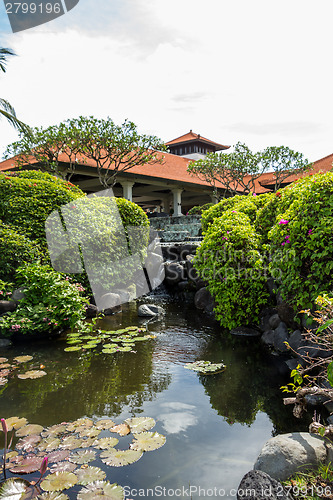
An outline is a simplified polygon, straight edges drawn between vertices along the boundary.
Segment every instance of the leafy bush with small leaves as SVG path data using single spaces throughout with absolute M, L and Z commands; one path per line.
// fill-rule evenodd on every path
M 200 275 L 208 284 L 208 288 L 216 302 L 215 315 L 223 327 L 230 329 L 245 324 L 258 323 L 260 308 L 267 303 L 269 297 L 266 286 L 266 265 L 264 257 L 260 254 L 260 237 L 255 231 L 249 216 L 242 212 L 229 209 L 209 225 L 203 241 L 196 254 L 194 264 Z
M 87 300 L 81 296 L 82 287 L 79 283 L 75 284 L 66 279 L 47 265 L 42 266 L 38 264 L 28 264 L 17 269 L 16 276 L 16 284 L 20 286 L 24 287 L 24 298 L 20 301 L 16 310 L 10 314 L 0 317 L 0 333 L 6 337 L 11 337 L 16 334 L 17 335 L 36 336 L 47 333 L 57 332 L 69 328 L 74 328 L 77 323 L 85 318 L 85 307 Z
M 257 197 L 252 195 L 246 196 L 238 195 L 225 199 L 214 205 L 202 214 L 202 219 L 201 221 L 203 233 L 205 233 L 216 218 L 220 217 L 224 212 L 231 210 L 236 210 L 245 214 L 250 218 L 251 222 L 255 221 L 257 209 L 256 203 L 252 200 Z
M 16 231 L 14 227 L 4 224 L 0 221 L 0 278 L 4 280 L 11 280 L 15 274 L 15 270 L 21 265 L 26 262 L 35 262 L 41 255 L 38 245 L 25 236 Z
M 203 211 L 207 210 L 216 204 L 213 203 L 205 203 L 207 204 L 195 206 L 190 209 L 187 214 L 188 215 L 201 215 Z
M 4 300 L 5 299 L 7 300 L 11 297 L 14 286 L 14 284 L 10 282 L 4 281 L 0 279 L 0 300 Z

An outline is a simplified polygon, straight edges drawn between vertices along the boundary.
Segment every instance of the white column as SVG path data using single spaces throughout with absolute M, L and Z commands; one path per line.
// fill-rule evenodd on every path
M 211 201 L 212 203 L 217 204 L 219 202 L 217 196 L 214 194 L 210 194 Z
M 181 211 L 181 194 L 183 190 L 184 189 L 178 188 L 172 190 L 173 196 L 173 208 L 174 212 L 173 215 L 176 216 L 181 216 L 183 215 Z
M 120 181 L 120 183 L 123 189 L 123 197 L 128 200 L 131 201 L 132 201 L 132 188 L 134 184 L 134 182 L 128 181 Z

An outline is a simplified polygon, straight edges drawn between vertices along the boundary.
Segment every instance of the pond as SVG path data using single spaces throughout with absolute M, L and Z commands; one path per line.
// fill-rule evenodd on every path
M 176 497 L 197 499 L 207 497 L 236 498 L 236 489 L 243 475 L 250 470 L 265 441 L 277 433 L 306 430 L 308 423 L 294 419 L 290 408 L 283 405 L 280 387 L 287 380 L 280 375 L 279 362 L 262 349 L 258 339 L 230 338 L 223 336 L 217 323 L 194 310 L 192 305 L 160 298 L 158 302 L 166 311 L 165 317 L 147 324 L 148 329 L 156 338 L 135 344 L 135 352 L 119 352 L 115 354 L 103 354 L 100 349 L 64 353 L 66 342 L 64 338 L 36 344 L 22 344 L 0 353 L 10 359 L 18 355 L 32 355 L 33 359 L 28 365 L 33 368 L 43 367 L 48 376 L 34 380 L 21 380 L 13 375 L 0 394 L 0 417 L 18 416 L 27 418 L 30 423 L 40 424 L 44 427 L 85 417 L 95 420 L 108 417 L 118 424 L 130 417 L 147 416 L 156 419 L 154 430 L 166 437 L 166 444 L 157 450 L 144 453 L 140 460 L 125 467 L 108 467 L 98 458 L 88 465 L 101 467 L 107 474 L 107 479 L 123 486 L 128 498 L 143 498 Z M 147 321 L 137 317 L 137 303 L 124 305 L 123 312 L 105 318 L 101 326 L 106 330 L 114 330 L 132 325 L 144 325 Z M 202 375 L 184 368 L 184 364 L 200 359 L 222 362 L 228 367 L 223 373 Z M 119 448 L 128 448 L 132 435 L 120 438 Z M 82 486 L 76 486 L 66 492 L 71 499 L 75 499 Z

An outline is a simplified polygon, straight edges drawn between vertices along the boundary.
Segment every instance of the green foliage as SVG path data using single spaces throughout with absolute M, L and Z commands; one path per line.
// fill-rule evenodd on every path
M 20 233 L 13 227 L 4 224 L 0 221 L 0 278 L 4 280 L 11 280 L 15 274 L 15 270 L 21 265 L 26 262 L 35 262 L 41 255 L 37 245 L 28 238 Z M 0 282 L 0 290 L 1 288 L 1 280 Z
M 207 204 L 195 206 L 193 207 L 189 210 L 187 215 L 201 215 L 203 211 L 207 210 L 213 206 L 214 206 L 214 203 L 205 203 Z
M 333 230 L 333 173 L 329 173 L 310 176 L 287 188 L 277 205 L 275 223 L 268 234 L 272 257 L 271 267 L 279 268 L 281 275 L 280 292 L 284 298 L 301 308 L 311 308 L 316 298 L 320 293 L 327 292 L 333 289 L 333 242 L 332 238 Z
M 45 222 L 50 213 L 54 210 L 67 203 L 84 196 L 84 193 L 76 187 L 49 174 L 35 171 L 26 171 L 22 172 L 7 174 L 0 174 L 0 218 L 4 223 L 12 226 L 16 231 L 33 240 L 42 247 L 46 248 L 45 227 Z
M 266 279 L 266 271 L 264 258 L 260 253 L 260 238 L 251 224 L 250 217 L 242 212 L 229 209 L 211 223 L 206 231 L 205 237 L 197 252 L 194 264 L 201 277 L 208 282 L 208 287 L 216 302 L 215 314 L 222 326 L 230 329 L 243 324 L 249 324 L 258 322 L 260 308 L 268 301 L 268 294 L 265 287 Z
M 4 300 L 2 299 L 6 297 L 8 298 L 11 295 L 13 290 L 14 284 L 10 282 L 4 281 L 0 279 L 0 300 Z
M 54 332 L 69 328 L 74 328 L 77 323 L 85 317 L 85 309 L 84 307 L 87 302 L 80 294 L 82 288 L 80 284 L 72 284 L 69 280 L 64 278 L 49 266 L 36 264 L 28 264 L 19 268 L 16 273 L 16 283 L 25 288 L 25 295 L 14 312 L 0 318 L 0 333 L 6 337 L 10 337 L 16 333 L 20 335 L 37 336 L 46 332 Z
M 229 210 L 235 210 L 245 214 L 249 216 L 251 223 L 255 220 L 257 209 L 254 199 L 257 198 L 251 195 L 249 196 L 235 195 L 237 196 L 230 197 L 223 200 L 217 204 L 214 205 L 202 214 L 202 219 L 201 221 L 203 233 L 205 233 L 216 218 L 220 217 L 224 213 Z

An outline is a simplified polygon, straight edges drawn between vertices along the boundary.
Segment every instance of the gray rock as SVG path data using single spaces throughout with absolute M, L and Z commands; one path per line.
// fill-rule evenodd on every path
M 184 281 L 179 282 L 177 286 L 178 290 L 182 292 L 183 291 L 188 290 L 189 286 L 189 282 L 188 280 L 184 280 Z M 193 284 L 192 285 L 193 287 Z
M 194 299 L 194 304 L 197 309 L 202 310 L 208 313 L 212 313 L 215 305 L 214 300 L 209 291 L 206 287 L 203 287 L 196 292 Z
M 289 341 L 289 336 L 287 327 L 285 323 L 284 322 L 280 322 L 278 327 L 274 330 L 274 347 L 276 351 L 284 353 L 289 351 L 288 346 L 284 343 Z
M 299 359 L 295 358 L 291 358 L 291 359 L 285 361 L 285 363 L 289 370 L 291 371 L 295 369 L 296 369 L 299 364 L 302 364 Z
M 327 424 L 329 425 L 333 425 L 333 415 L 331 415 L 325 420 L 327 420 Z
M 230 333 L 233 335 L 237 336 L 250 337 L 257 337 L 261 335 L 261 332 L 258 330 L 252 328 L 246 327 L 240 326 L 242 327 L 238 327 L 231 329 Z
M 17 309 L 17 304 L 16 302 L 11 300 L 9 301 L 0 300 L 0 315 L 6 313 L 15 311 L 16 307 Z
M 98 306 L 100 310 L 102 310 L 105 315 L 110 315 L 121 311 L 121 300 L 119 295 L 114 293 L 109 292 L 101 296 L 98 302 Z
M 275 308 L 267 307 L 269 308 L 265 308 L 261 313 L 260 317 L 260 321 L 259 325 L 262 332 L 264 332 L 271 329 L 269 322 L 271 316 L 277 313 Z
M 333 354 L 332 350 L 326 350 L 319 347 L 318 348 L 318 344 L 308 342 L 308 343 L 304 342 L 305 345 L 303 345 L 297 349 L 297 353 L 301 356 L 307 356 L 311 358 L 320 358 L 318 357 L 326 358 L 332 355 Z
M 96 317 L 98 313 L 98 309 L 96 305 L 92 304 L 88 304 L 88 306 L 86 308 L 86 318 L 92 318 Z
M 237 500 L 291 500 L 292 496 L 284 490 L 282 485 L 276 480 L 263 471 L 257 470 L 252 470 L 243 477 L 238 487 L 237 494 Z
M 261 341 L 266 345 L 269 346 L 273 346 L 274 344 L 274 331 L 272 330 L 266 330 L 261 337 Z
M 280 318 L 288 327 L 295 328 L 298 326 L 294 319 L 296 314 L 292 306 L 283 301 L 279 305 L 278 303 L 277 310 Z
M 276 313 L 277 314 L 273 314 L 269 319 L 269 325 L 271 329 L 275 330 L 279 325 L 281 321 L 281 320 L 278 314 Z
M 298 432 L 279 435 L 268 440 L 263 447 L 254 465 L 254 470 L 262 470 L 278 481 L 282 481 L 304 468 L 313 468 L 318 466 L 319 462 L 326 463 L 330 461 L 333 455 L 333 450 L 332 445 L 328 444 L 322 437 L 304 432 Z
M 306 400 L 307 405 L 312 406 L 318 406 L 327 402 L 330 400 L 327 396 L 321 395 L 320 395 L 312 394 L 314 395 L 308 394 L 304 396 L 305 402 Z
M 198 290 L 200 290 L 202 288 L 206 287 L 206 283 L 207 284 L 203 279 L 199 278 L 195 283 L 197 291 Z
M 13 342 L 8 339 L 0 339 L 0 348 L 6 348 L 11 346 Z
M 301 331 L 299 330 L 295 330 L 290 336 L 288 341 L 291 348 L 295 351 L 300 348 L 302 344 L 303 345 L 304 342 Z
M 25 287 L 20 287 L 14 290 L 11 299 L 17 302 L 18 302 L 24 298 L 25 292 Z
M 151 304 L 143 304 L 139 306 L 138 311 L 138 316 L 143 317 L 151 317 L 164 314 L 164 310 L 162 307 Z
M 179 263 L 171 262 L 173 263 L 166 263 L 165 266 L 165 280 L 168 285 L 174 285 L 185 279 L 185 271 L 182 265 Z

